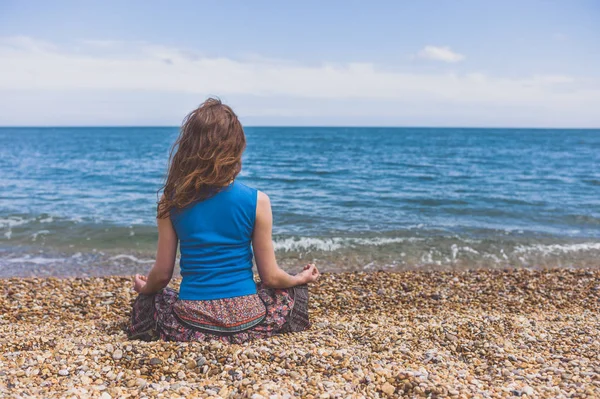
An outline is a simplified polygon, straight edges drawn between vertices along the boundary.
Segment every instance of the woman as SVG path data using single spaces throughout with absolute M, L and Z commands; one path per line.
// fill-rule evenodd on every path
M 301 273 L 291 276 L 277 266 L 272 240 L 272 217 L 270 201 L 267 195 L 235 180 L 241 169 L 242 157 L 246 144 L 243 128 L 231 108 L 214 99 L 209 99 L 187 116 L 171 153 L 169 170 L 162 197 L 158 203 L 157 218 L 159 235 L 156 262 L 147 277 L 136 274 L 133 288 L 140 294 L 133 305 L 132 320 L 127 332 L 130 339 L 192 341 L 218 340 L 237 343 L 281 333 L 305 330 L 310 326 L 307 307 L 308 295 L 307 284 L 320 278 L 316 265 L 307 265 Z M 180 265 L 182 280 L 179 293 L 167 287 L 173 275 L 178 242 L 181 254 Z M 254 283 L 252 268 L 253 256 L 261 279 L 261 284 Z

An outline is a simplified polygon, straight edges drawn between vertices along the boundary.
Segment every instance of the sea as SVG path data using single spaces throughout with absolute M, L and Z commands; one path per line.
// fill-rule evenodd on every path
M 274 243 L 279 265 L 292 272 L 313 261 L 322 271 L 443 270 L 482 268 L 575 268 L 600 266 L 600 130 L 542 129 L 307 127 L 246 127 L 247 146 L 238 180 L 270 195 L 274 217 Z M 13 128 L 0 128 L 0 277 L 128 275 L 147 272 L 152 265 L 156 249 L 156 202 L 167 170 L 170 147 L 178 135 L 178 127 L 77 127 Z

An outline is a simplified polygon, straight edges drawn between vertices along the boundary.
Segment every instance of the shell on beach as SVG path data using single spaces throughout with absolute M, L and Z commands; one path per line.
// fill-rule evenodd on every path
M 240 345 L 229 345 L 218 342 L 152 342 L 128 341 L 124 331 L 134 297 L 129 277 L 0 280 L 0 391 L 16 397 L 119 397 L 308 398 L 469 397 L 600 397 L 600 270 L 531 271 L 522 269 L 449 272 L 353 273 L 326 274 L 310 288 L 310 313 L 313 327 L 305 332 L 277 336 Z

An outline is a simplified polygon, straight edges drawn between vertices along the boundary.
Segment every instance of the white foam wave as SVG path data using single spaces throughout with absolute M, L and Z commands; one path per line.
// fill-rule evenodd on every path
M 432 252 L 440 252 L 435 250 L 434 251 L 430 251 L 421 255 L 420 262 L 421 260 L 421 264 L 433 264 L 440 265 L 443 263 L 439 260 L 434 260 L 433 255 L 435 254 Z
M 301 237 L 291 237 L 285 239 L 275 240 L 274 243 L 275 250 L 285 251 L 286 252 L 293 251 L 314 250 L 330 252 L 345 248 L 352 248 L 358 246 L 379 246 L 405 242 L 413 242 L 422 240 L 423 239 L 411 237 L 409 238 L 397 237 L 353 238 L 343 238 L 339 237 L 327 238 Z
M 566 244 L 557 244 L 545 245 L 539 244 L 527 246 L 516 246 L 513 252 L 522 254 L 535 253 L 539 253 L 545 256 L 548 255 L 567 254 L 577 252 L 595 250 L 600 250 L 600 243 L 588 242 L 590 243 Z
M 456 260 L 458 256 L 461 251 L 474 254 L 478 254 L 480 253 L 476 250 L 468 246 L 459 247 L 458 245 L 454 244 L 451 246 L 452 256 L 452 260 Z
M 0 218 L 0 228 L 6 228 L 10 229 L 10 228 L 18 226 L 37 221 L 40 223 L 50 223 L 54 221 L 54 218 L 51 216 L 39 219 L 33 218 L 26 218 L 18 216 L 10 216 L 5 218 Z
M 363 238 L 349 239 L 352 244 L 370 246 L 370 245 L 377 246 L 386 245 L 395 243 L 410 242 L 422 241 L 424 239 L 412 237 L 403 238 L 405 237 L 390 238 L 382 237 L 377 238 L 373 238 L 367 239 Z
M 9 258 L 5 258 L 1 260 L 8 263 L 29 263 L 41 265 L 42 264 L 48 264 L 62 262 L 66 260 L 63 258 L 52 258 L 36 257 L 32 257 L 28 255 L 23 256 L 25 257 Z
M 137 263 L 153 263 L 154 261 L 155 260 L 144 259 L 140 259 L 132 255 L 128 255 L 120 254 L 122 255 L 117 255 L 110 258 L 108 259 L 111 260 L 127 259 Z
M 327 239 L 311 238 L 304 237 L 300 238 L 288 238 L 281 240 L 276 240 L 274 243 L 275 250 L 292 251 L 307 250 L 311 249 L 325 251 L 334 251 L 343 247 L 342 239 L 337 238 Z
M 13 227 L 25 224 L 35 219 L 28 219 L 20 217 L 16 217 L 12 216 L 11 217 L 5 218 L 0 218 L 0 228 L 7 228 L 9 229 Z
M 38 236 L 41 235 L 45 235 L 50 233 L 50 231 L 48 230 L 41 230 L 34 233 L 32 235 L 32 241 L 36 241 Z

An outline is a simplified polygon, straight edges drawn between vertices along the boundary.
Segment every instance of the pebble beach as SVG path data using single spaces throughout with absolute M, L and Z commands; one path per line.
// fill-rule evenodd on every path
M 545 397 L 600 397 L 600 270 L 541 270 L 513 269 L 450 272 L 361 272 L 326 274 L 310 288 L 311 329 L 305 332 L 278 336 L 241 345 L 227 345 L 217 342 L 188 343 L 128 341 L 123 329 L 135 296 L 129 277 L 55 278 L 13 278 L 0 280 L 0 397 L 130 398 L 170 398 L 191 397 L 272 399 L 297 397 L 324 398 L 452 397 L 456 398 Z

